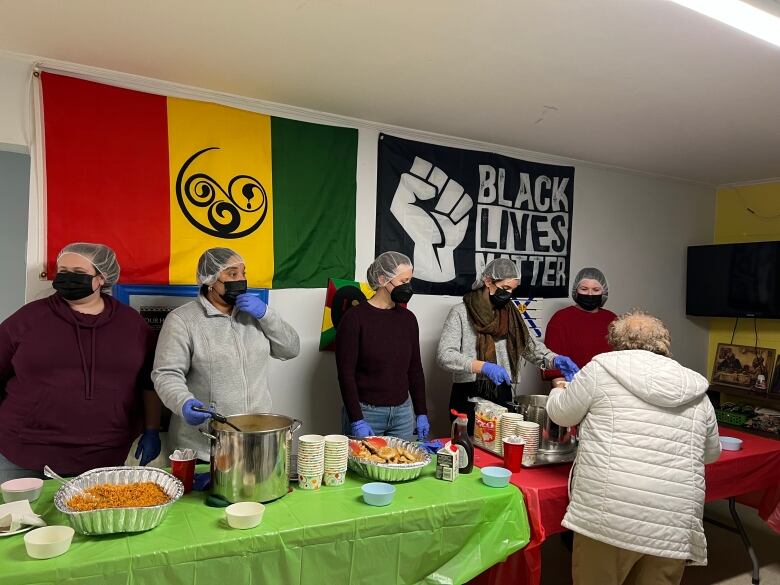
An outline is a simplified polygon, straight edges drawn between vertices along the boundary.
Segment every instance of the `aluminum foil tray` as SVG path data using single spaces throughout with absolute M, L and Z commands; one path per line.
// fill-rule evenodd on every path
M 170 506 L 183 495 L 184 490 L 182 482 L 169 473 L 157 468 L 133 466 L 109 467 L 93 469 L 69 481 L 56 492 L 54 500 L 57 509 L 66 515 L 74 530 L 82 534 L 91 535 L 145 531 L 155 527 L 161 523 Z M 66 502 L 85 489 L 100 484 L 114 484 L 121 485 L 137 482 L 152 482 L 158 484 L 170 498 L 169 502 L 158 506 L 125 508 L 111 508 L 87 511 L 75 511 L 68 507 Z
M 348 467 L 363 477 L 384 482 L 396 482 L 412 480 L 420 476 L 421 472 L 431 461 L 431 455 L 417 446 L 416 444 L 393 437 L 377 437 L 385 440 L 390 447 L 396 447 L 400 446 L 418 456 L 424 458 L 420 461 L 415 463 L 401 464 L 380 464 L 357 458 L 350 447 L 348 459 Z M 356 442 L 352 439 L 350 443 Z M 365 437 L 369 439 L 374 437 Z

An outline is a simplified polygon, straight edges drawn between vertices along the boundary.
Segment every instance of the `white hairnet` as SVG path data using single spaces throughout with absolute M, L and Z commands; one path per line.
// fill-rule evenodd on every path
M 593 267 L 587 267 L 582 269 L 577 273 L 576 277 L 572 282 L 571 296 L 573 300 L 580 282 L 585 279 L 598 281 L 601 285 L 603 289 L 602 302 L 602 306 L 606 303 L 608 296 L 608 284 L 606 278 L 600 269 Z
M 118 281 L 120 273 L 120 267 L 115 252 L 109 247 L 102 244 L 81 242 L 66 245 L 60 252 L 56 260 L 59 261 L 60 257 L 68 253 L 77 255 L 87 260 L 95 267 L 96 271 L 104 277 L 105 281 L 105 287 L 109 287 L 114 285 Z
M 203 285 L 211 285 L 216 281 L 219 273 L 229 267 L 238 265 L 245 262 L 240 255 L 231 249 L 222 247 L 217 247 L 206 250 L 201 256 L 198 261 L 196 277 L 197 283 Z
M 507 258 L 497 258 L 487 263 L 481 274 L 477 278 L 472 286 L 472 290 L 478 290 L 484 286 L 484 277 L 490 278 L 494 281 L 498 281 L 508 279 L 520 279 L 516 264 L 511 260 Z
M 389 281 L 393 279 L 399 273 L 399 267 L 404 265 L 412 267 L 412 263 L 409 257 L 399 252 L 391 251 L 387 251 L 378 256 L 367 269 L 367 282 L 372 289 L 376 290 L 383 285 L 379 280 L 379 276 L 384 276 Z

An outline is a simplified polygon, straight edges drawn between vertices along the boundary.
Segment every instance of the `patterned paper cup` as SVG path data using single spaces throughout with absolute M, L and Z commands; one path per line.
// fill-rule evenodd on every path
M 323 481 L 324 485 L 329 486 L 336 486 L 343 485 L 345 481 L 346 475 L 346 470 L 342 471 L 328 471 L 326 470 L 324 474 Z
M 317 474 L 307 475 L 299 473 L 298 478 L 299 487 L 304 490 L 317 490 L 321 487 L 322 483 L 323 475 L 322 473 Z

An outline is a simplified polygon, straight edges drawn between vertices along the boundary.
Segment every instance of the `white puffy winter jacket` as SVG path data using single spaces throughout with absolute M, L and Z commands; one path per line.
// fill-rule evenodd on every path
M 625 350 L 598 355 L 576 375 L 566 390 L 552 390 L 547 405 L 548 415 L 558 424 L 564 426 L 579 425 L 580 443 L 570 481 L 570 503 L 562 525 L 578 533 L 621 548 L 657 556 L 687 560 L 691 564 L 706 565 L 707 551 L 702 519 L 705 490 L 704 465 L 716 460 L 721 452 L 714 409 L 705 393 L 709 384 L 704 377 L 669 358 L 641 350 Z

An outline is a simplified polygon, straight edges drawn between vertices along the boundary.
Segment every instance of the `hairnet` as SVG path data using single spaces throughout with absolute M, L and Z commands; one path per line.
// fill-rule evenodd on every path
M 118 281 L 120 273 L 120 267 L 115 252 L 109 247 L 102 244 L 80 242 L 66 245 L 60 252 L 56 260 L 59 261 L 60 257 L 67 253 L 75 254 L 87 260 L 95 267 L 96 271 L 104 277 L 105 281 L 105 287 L 109 287 L 114 285 Z
M 379 276 L 384 276 L 389 281 L 393 279 L 398 274 L 400 266 L 405 265 L 412 267 L 412 263 L 409 257 L 399 252 L 391 251 L 387 251 L 378 256 L 367 269 L 367 282 L 372 289 L 376 290 L 384 284 L 379 281 Z
M 601 285 L 603 289 L 602 300 L 602 306 L 606 303 L 608 296 L 608 284 L 606 278 L 600 269 L 593 267 L 587 267 L 582 269 L 577 273 L 576 277 L 572 282 L 571 296 L 573 300 L 580 282 L 585 279 L 598 281 Z
M 244 261 L 240 255 L 229 248 L 215 247 L 207 250 L 201 255 L 198 261 L 196 277 L 197 283 L 208 285 L 213 284 L 217 279 L 219 273 L 229 267 L 244 263 Z
M 516 264 L 511 260 L 507 258 L 496 258 L 486 264 L 482 272 L 475 281 L 472 286 L 472 290 L 478 290 L 484 286 L 484 277 L 490 278 L 494 281 L 498 281 L 508 279 L 520 279 Z

